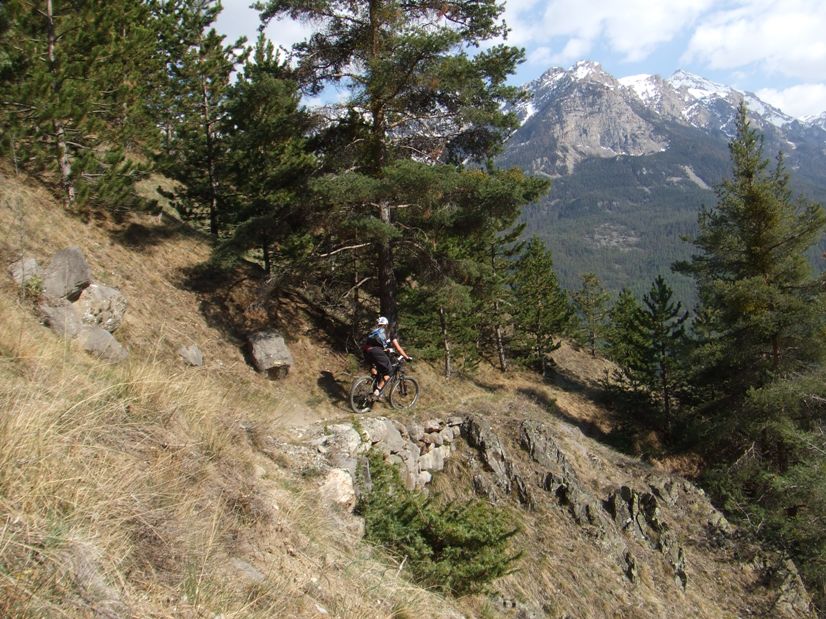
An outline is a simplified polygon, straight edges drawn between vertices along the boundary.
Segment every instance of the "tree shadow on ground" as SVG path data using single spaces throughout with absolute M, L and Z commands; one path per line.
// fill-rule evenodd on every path
M 351 327 L 294 289 L 275 286 L 260 266 L 250 262 L 242 262 L 226 269 L 210 261 L 181 270 L 178 274 L 177 285 L 198 295 L 200 312 L 208 324 L 236 346 L 248 365 L 255 368 L 248 342 L 250 335 L 265 330 L 274 330 L 280 332 L 289 348 L 301 336 L 309 337 L 336 353 L 347 352 Z M 319 379 L 319 386 L 335 401 L 345 401 L 349 393 L 342 386 L 333 387 L 337 382 L 332 375 Z
M 576 427 L 586 436 L 616 450 L 628 455 L 639 456 L 638 450 L 635 444 L 636 431 L 621 420 L 613 420 L 611 429 L 607 432 L 594 422 L 576 417 L 566 412 L 559 407 L 555 400 L 539 389 L 527 387 L 518 388 L 518 393 L 533 400 L 556 418 Z M 590 392 L 597 394 L 604 399 L 605 391 L 574 381 L 573 383 L 583 389 L 569 388 L 552 379 L 547 381 L 568 391 L 586 394 Z M 591 400 L 598 401 L 596 397 L 588 396 Z M 573 379 L 565 378 L 566 384 Z
M 336 379 L 333 373 L 326 370 L 322 370 L 316 383 L 335 405 L 341 408 L 347 408 L 349 405 L 349 390 L 343 382 Z
M 154 225 L 132 222 L 111 232 L 111 237 L 118 243 L 136 251 L 148 251 L 155 246 L 176 237 L 187 237 L 202 240 L 206 238 L 204 234 L 177 220 L 168 220 Z

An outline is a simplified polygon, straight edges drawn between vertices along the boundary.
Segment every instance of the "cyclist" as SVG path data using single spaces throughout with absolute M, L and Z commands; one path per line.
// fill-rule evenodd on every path
M 381 316 L 377 319 L 374 329 L 366 336 L 362 349 L 365 359 L 371 366 L 371 372 L 375 371 L 380 376 L 373 394 L 373 398 L 379 398 L 383 387 L 390 378 L 392 370 L 392 364 L 386 352 L 394 350 L 407 361 L 411 360 L 400 344 L 396 332 L 390 329 L 388 318 Z

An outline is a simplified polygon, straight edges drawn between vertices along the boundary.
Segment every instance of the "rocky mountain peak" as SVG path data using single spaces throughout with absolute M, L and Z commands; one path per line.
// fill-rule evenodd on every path
M 537 233 L 558 249 L 557 262 L 566 285 L 578 286 L 579 273 L 597 266 L 598 275 L 616 289 L 669 269 L 674 247 L 688 247 L 679 238 L 695 229 L 698 207 L 714 202 L 713 188 L 727 175 L 730 163 L 727 144 L 735 133 L 736 108 L 745 100 L 754 127 L 764 135 L 767 157 L 782 150 L 797 184 L 795 189 L 817 201 L 824 201 L 826 186 L 823 171 L 826 160 L 826 114 L 798 121 L 751 93 L 681 70 L 668 77 L 648 74 L 614 78 L 597 63 L 584 60 L 565 70 L 556 66 L 525 87 L 530 98 L 515 110 L 523 124 L 510 138 L 499 162 L 555 179 L 550 195 L 524 215 L 531 233 Z

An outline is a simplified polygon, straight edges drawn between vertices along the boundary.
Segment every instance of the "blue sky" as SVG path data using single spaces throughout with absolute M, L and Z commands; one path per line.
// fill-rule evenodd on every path
M 616 77 L 647 73 L 669 76 L 679 68 L 752 93 L 793 116 L 818 115 L 826 111 L 826 0 L 507 0 L 505 18 L 511 29 L 507 42 L 525 48 L 528 60 L 519 69 L 513 81 L 520 84 L 535 78 L 552 66 L 569 67 L 579 60 L 595 60 Z M 247 7 L 253 0 L 223 0 L 224 10 L 216 26 L 231 39 L 244 34 L 254 41 L 258 24 L 257 12 Z M 290 22 L 270 24 L 266 34 L 275 44 L 287 46 L 303 38 L 310 31 L 308 26 Z

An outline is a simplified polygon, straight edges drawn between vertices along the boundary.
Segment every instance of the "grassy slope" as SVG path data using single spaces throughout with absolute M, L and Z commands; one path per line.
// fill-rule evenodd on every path
M 188 274 L 209 255 L 206 240 L 175 223 L 137 216 L 126 222 L 82 221 L 64 214 L 44 190 L 0 169 L 0 265 L 30 253 L 44 263 L 53 252 L 70 244 L 82 247 L 97 279 L 123 290 L 131 304 L 118 338 L 130 347 L 130 362 L 114 368 L 95 361 L 42 327 L 7 275 L 0 279 L 0 616 L 227 617 L 323 616 L 352 617 L 499 615 L 485 596 L 451 601 L 406 583 L 397 567 L 360 542 L 353 518 L 323 508 L 317 497 L 319 456 L 292 443 L 293 428 L 352 418 L 341 398 L 356 368 L 353 359 L 329 346 L 335 343 L 319 318 L 296 301 L 275 321 L 288 329 L 296 365 L 287 379 L 274 383 L 254 373 L 244 361 L 239 332 L 270 323 L 268 312 L 248 310 L 255 298 L 250 282 L 238 282 L 221 298 L 193 291 Z M 668 606 L 678 605 L 694 616 L 727 616 L 766 597 L 756 586 L 756 571 L 698 544 L 691 551 L 692 588 L 686 595 L 664 585 L 669 579 L 656 561 L 641 568 L 641 584 L 631 586 L 603 556 L 598 544 L 549 503 L 546 510 L 518 515 L 526 530 L 518 542 L 527 552 L 520 571 L 498 584 L 503 595 L 526 601 L 556 600 L 545 608 L 549 617 L 660 616 Z M 580 477 L 601 497 L 607 488 L 656 472 L 583 436 L 574 425 L 597 437 L 611 432 L 613 418 L 588 397 L 587 379 L 602 375 L 606 364 L 566 347 L 555 354 L 571 380 L 556 386 L 537 384 L 531 376 L 514 373 L 504 377 L 484 367 L 471 379 L 444 383 L 426 363 L 415 366 L 424 388 L 418 418 L 471 411 L 489 416 L 504 433 L 525 415 L 552 422 Z M 435 483 L 443 492 L 461 497 L 471 491 L 460 456 Z M 184 343 L 196 343 L 208 358 L 204 369 L 185 368 L 174 351 Z M 703 533 L 688 521 L 683 534 L 699 536 Z

